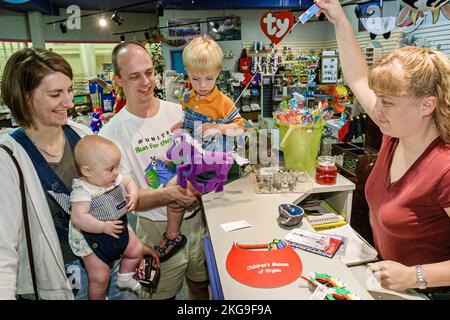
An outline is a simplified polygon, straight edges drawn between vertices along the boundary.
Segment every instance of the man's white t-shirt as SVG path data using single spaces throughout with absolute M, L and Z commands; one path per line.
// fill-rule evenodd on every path
M 122 154 L 121 163 L 121 174 L 128 175 L 137 183 L 140 188 L 146 189 L 150 188 L 157 189 L 164 186 L 162 182 L 164 174 L 162 169 L 164 165 L 162 161 L 167 160 L 166 151 L 172 145 L 173 135 L 170 129 L 177 123 L 183 122 L 184 118 L 184 112 L 179 104 L 165 101 L 159 99 L 160 106 L 157 114 L 150 118 L 141 118 L 129 112 L 125 107 L 116 115 L 100 130 L 98 134 L 114 142 L 119 148 Z M 139 215 L 154 221 L 167 221 L 167 211 L 165 206 L 150 210 L 137 212 Z M 185 217 L 190 216 L 187 213 Z

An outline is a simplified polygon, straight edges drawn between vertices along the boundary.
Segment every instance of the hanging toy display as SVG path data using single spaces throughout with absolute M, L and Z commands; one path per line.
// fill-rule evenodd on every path
M 355 13 L 357 17 L 360 21 L 364 27 L 370 34 L 370 38 L 373 40 L 379 35 L 383 35 L 384 39 L 389 39 L 391 32 L 396 26 L 395 22 L 396 18 L 392 16 L 382 17 L 382 1 L 380 1 L 380 4 L 370 4 L 366 7 L 359 5 L 355 5 Z
M 432 20 L 434 24 L 438 21 L 441 10 L 447 19 L 450 19 L 450 7 L 449 0 L 434 1 L 426 0 L 400 0 L 401 3 L 405 5 L 399 12 L 396 21 L 396 25 L 401 25 L 408 17 L 411 12 L 413 24 L 414 22 L 415 24 L 420 12 L 431 11 L 433 19 Z

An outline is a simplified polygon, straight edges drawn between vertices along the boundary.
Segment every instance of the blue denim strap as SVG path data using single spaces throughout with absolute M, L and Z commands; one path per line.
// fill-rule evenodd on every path
M 22 146 L 29 156 L 38 175 L 43 188 L 47 191 L 53 191 L 57 193 L 63 193 L 70 195 L 71 186 L 67 188 L 50 166 L 48 163 L 27 135 L 22 127 L 9 134 Z M 72 147 L 73 148 L 80 139 L 77 133 L 68 125 L 63 126 L 64 133 Z

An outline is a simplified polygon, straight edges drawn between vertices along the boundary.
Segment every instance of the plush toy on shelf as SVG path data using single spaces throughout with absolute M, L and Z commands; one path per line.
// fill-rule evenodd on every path
M 96 112 L 95 111 L 92 115 L 92 120 L 90 124 L 91 128 L 94 133 L 98 133 L 100 129 L 101 128 L 103 123 L 100 117 L 100 114 Z

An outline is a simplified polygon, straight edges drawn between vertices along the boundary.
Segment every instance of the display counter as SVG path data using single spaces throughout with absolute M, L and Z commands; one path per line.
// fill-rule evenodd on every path
M 226 258 L 234 242 L 246 244 L 268 243 L 275 239 L 282 239 L 292 228 L 283 228 L 277 223 L 278 211 L 278 205 L 285 203 L 297 203 L 306 197 L 306 194 L 291 193 L 279 194 L 256 194 L 253 190 L 252 180 L 250 176 L 246 176 L 225 186 L 223 193 L 211 193 L 203 196 L 203 202 L 209 238 L 206 244 L 208 264 L 213 292 L 213 299 L 265 299 L 269 300 L 278 299 L 290 300 L 295 299 L 310 299 L 311 292 L 306 281 L 300 278 L 289 284 L 275 288 L 259 288 L 248 286 L 237 281 L 230 276 L 226 268 Z M 297 249 L 295 250 L 300 257 L 303 265 L 302 275 L 307 277 L 311 272 L 327 273 L 344 281 L 350 291 L 363 299 L 369 300 L 373 298 L 354 276 L 349 269 L 337 256 L 329 258 Z M 351 193 L 355 185 L 343 177 L 338 175 L 337 185 L 331 186 L 320 186 L 314 183 L 313 193 L 326 192 L 330 194 L 330 199 L 343 208 L 345 214 L 347 208 L 351 208 L 351 204 L 345 202 L 351 201 Z M 252 226 L 248 228 L 226 232 L 221 228 L 220 224 L 245 219 Z M 307 220 L 303 218 L 300 228 L 313 231 Z

